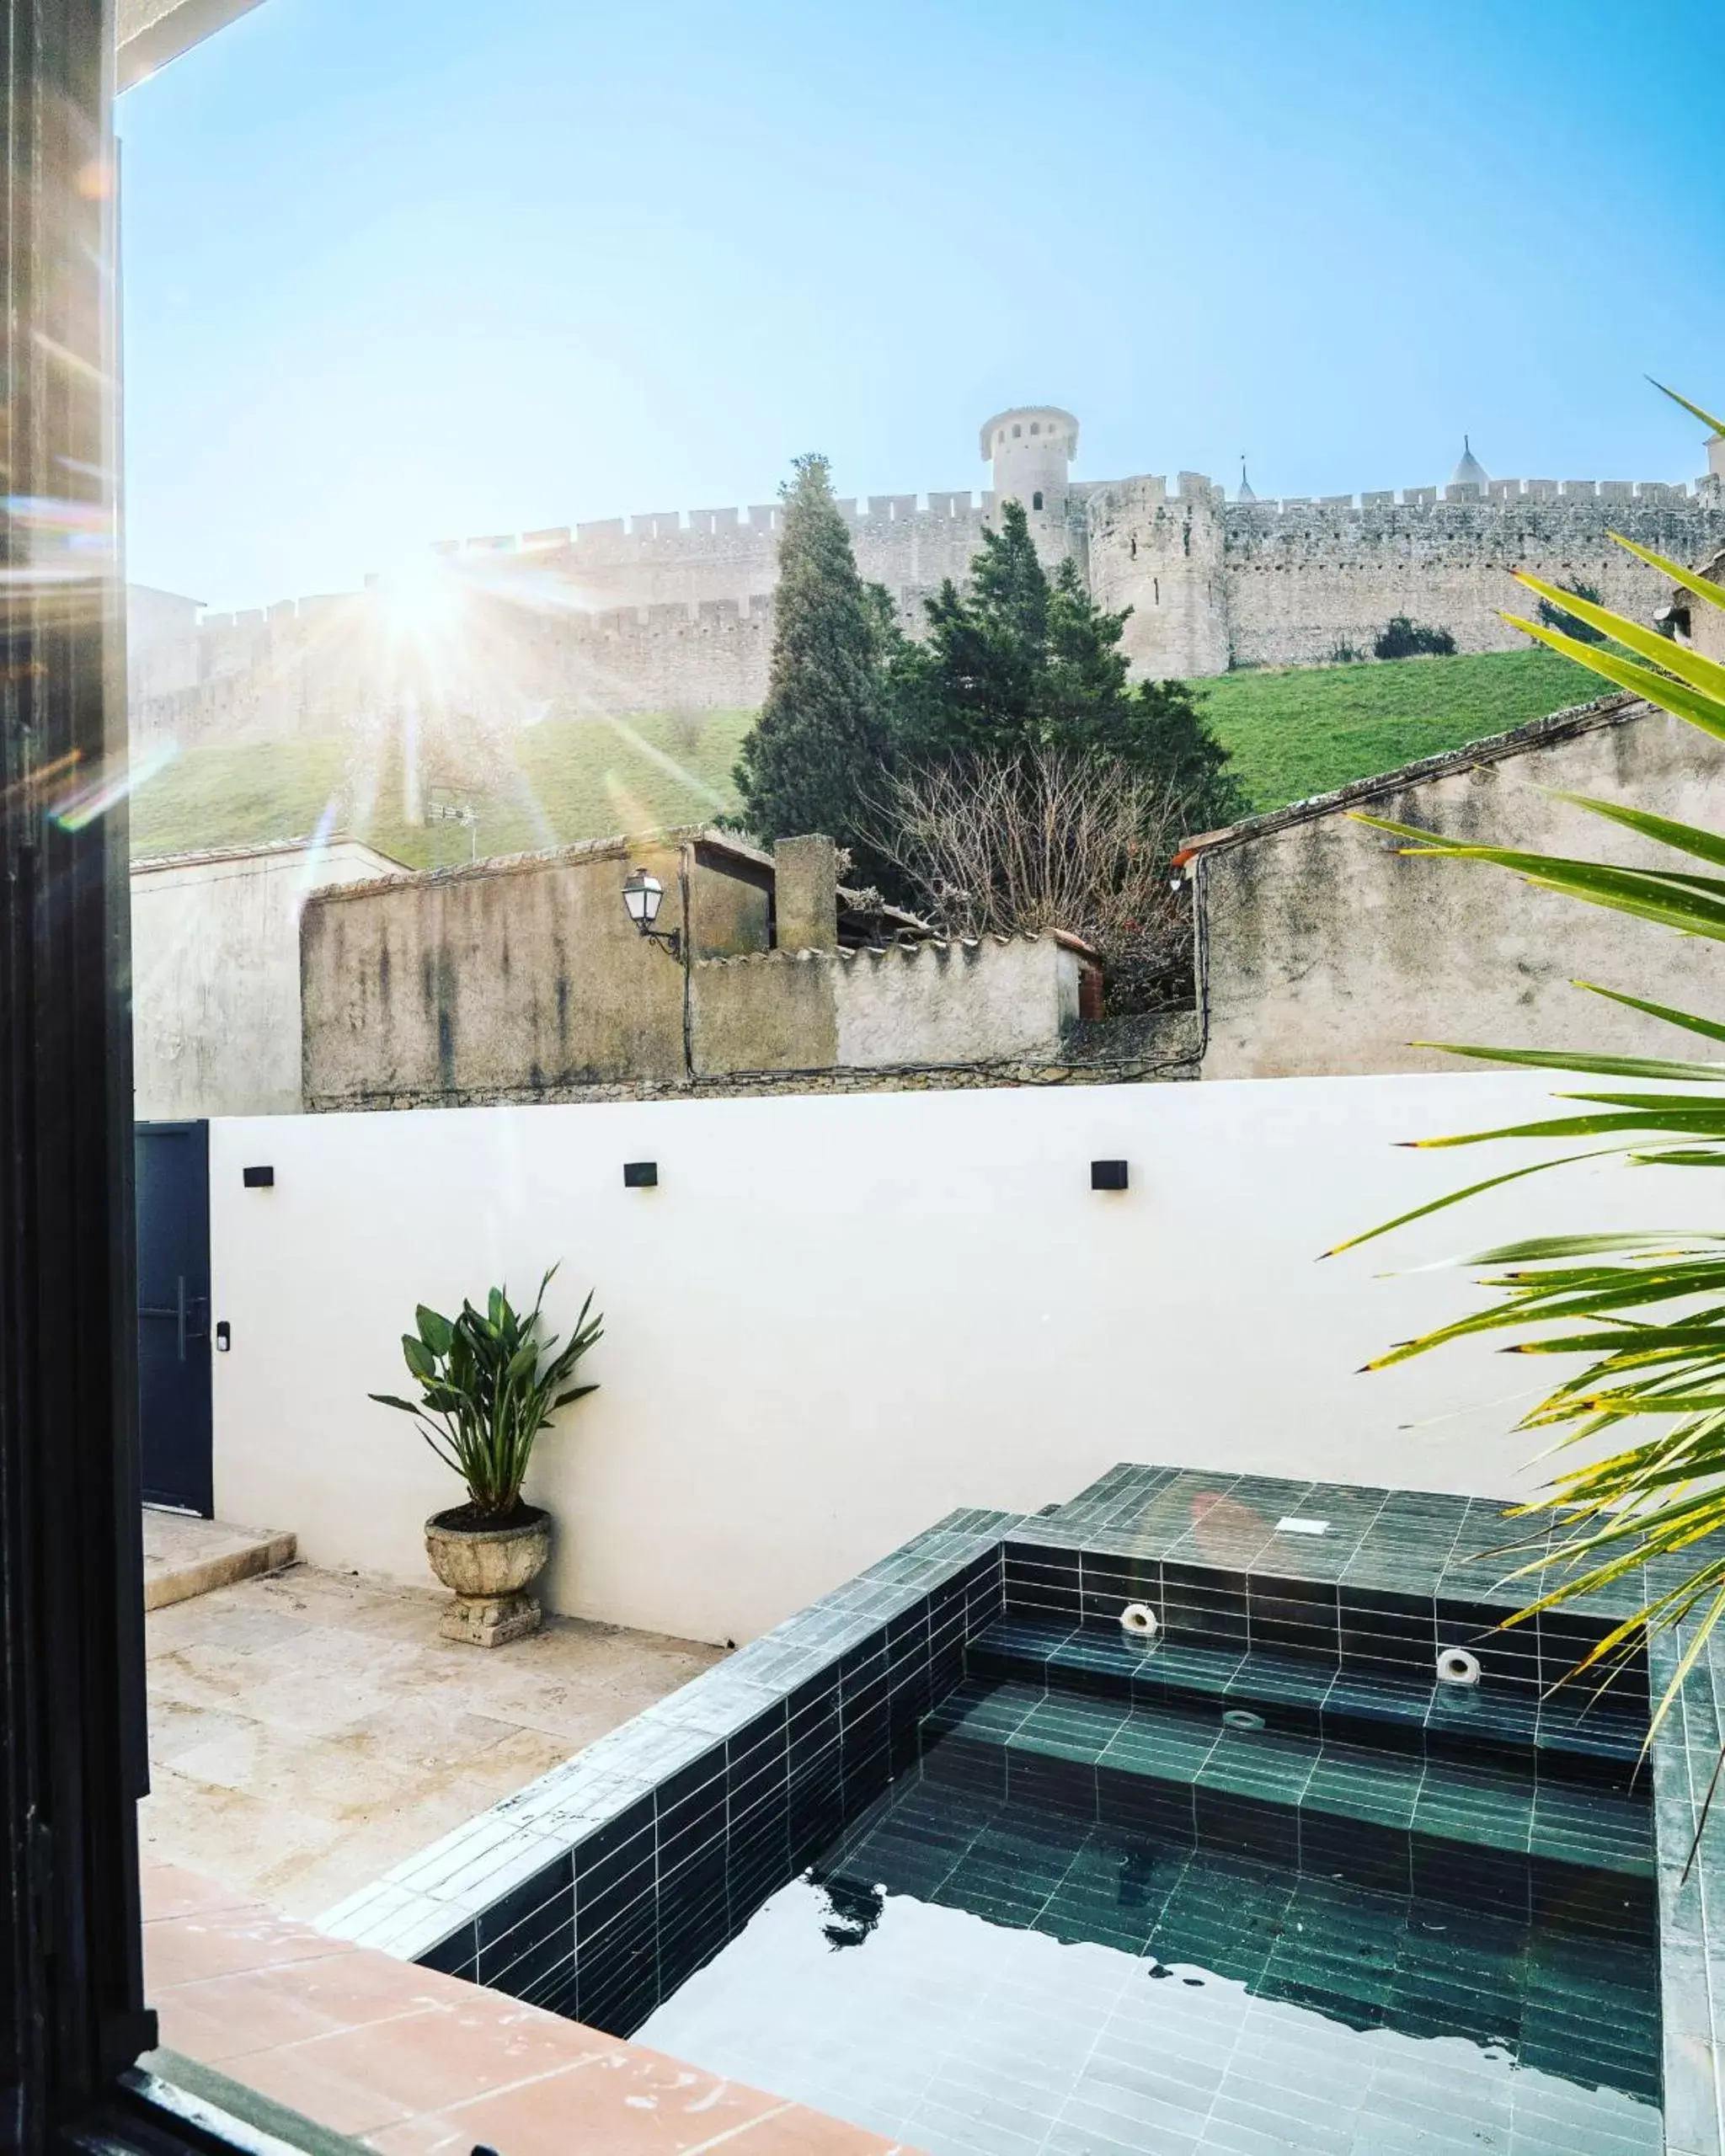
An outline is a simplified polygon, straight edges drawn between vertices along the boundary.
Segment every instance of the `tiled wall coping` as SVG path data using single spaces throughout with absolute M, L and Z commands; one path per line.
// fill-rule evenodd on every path
M 963 1511 L 943 1521 L 517 1793 L 473 1818 L 324 1915 L 320 1928 L 334 1936 L 491 1983 L 588 2019 L 625 2020 L 650 1975 L 654 2003 L 729 1933 L 733 1912 L 762 1899 L 874 1797 L 913 1753 L 916 1722 L 959 1673 L 965 1640 L 1000 1610 L 1001 1540 L 1020 1523 L 1013 1513 Z M 657 1919 L 661 1902 L 679 1920 L 673 1969 Z M 571 1993 L 578 1932 L 586 2003 Z M 594 1965 L 614 1939 L 613 1967 Z

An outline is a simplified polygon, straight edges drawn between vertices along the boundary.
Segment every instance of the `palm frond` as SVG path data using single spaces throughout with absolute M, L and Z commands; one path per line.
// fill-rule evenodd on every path
M 1390 1348 L 1367 1367 L 1381 1369 L 1461 1339 L 1502 1337 L 1503 1352 L 1567 1358 L 1574 1364 L 1520 1420 L 1519 1428 L 1555 1433 L 1546 1490 L 1515 1515 L 1557 1508 L 1557 1534 L 1512 1575 L 1535 1585 L 1513 1623 L 1608 1588 L 1630 1591 L 1633 1605 L 1578 1663 L 1577 1673 L 1632 1649 L 1650 1630 L 1683 1626 L 1680 1652 L 1652 1715 L 1649 1743 L 1725 1615 L 1725 1234 L 1648 1231 L 1521 1238 L 1459 1260 L 1491 1299 L 1483 1306 Z M 1544 1158 L 1427 1202 L 1335 1247 L 1330 1256 L 1543 1170 L 1614 1155 L 1628 1166 L 1725 1167 L 1725 1065 L 1653 1057 L 1429 1043 L 1458 1056 L 1666 1088 L 1657 1091 L 1586 1091 L 1553 1095 L 1586 1110 L 1415 1142 L 1423 1148 L 1605 1136 L 1616 1142 Z M 1363 815 L 1359 819 L 1407 841 L 1407 852 L 1507 868 L 1539 888 L 1712 941 L 1725 941 L 1725 881 L 1674 866 L 1627 866 L 1458 841 L 1390 819 Z M 1612 641 L 1610 648 L 1509 614 L 1504 618 L 1541 643 L 1713 737 L 1725 739 L 1725 665 L 1528 573 L 1517 573 L 1528 590 Z M 1566 793 L 1559 797 L 1676 857 L 1725 868 L 1725 835 L 1627 804 Z M 1712 1042 L 1725 1042 L 1725 1022 L 1589 981 L 1576 987 Z M 1725 608 L 1725 587 L 1625 539 L 1627 550 L 1708 605 Z M 1701 407 L 1674 398 L 1701 420 L 1725 432 Z

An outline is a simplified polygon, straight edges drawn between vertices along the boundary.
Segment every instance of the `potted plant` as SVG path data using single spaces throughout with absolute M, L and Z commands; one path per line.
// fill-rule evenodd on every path
M 523 1502 L 521 1491 L 536 1440 L 557 1412 L 597 1387 L 565 1385 L 576 1364 L 601 1335 L 601 1319 L 589 1320 L 590 1292 L 567 1342 L 556 1353 L 558 1336 L 539 1337 L 543 1294 L 557 1267 L 543 1276 L 534 1306 L 524 1315 L 515 1310 L 504 1288 L 492 1288 L 483 1313 L 467 1300 L 453 1321 L 423 1305 L 416 1310 L 417 1332 L 402 1337 L 405 1362 L 421 1391 L 417 1402 L 380 1393 L 369 1397 L 413 1416 L 432 1449 L 459 1474 L 467 1490 L 467 1502 L 436 1513 L 425 1524 L 427 1551 L 434 1572 L 457 1598 L 440 1627 L 445 1637 L 495 1647 L 537 1630 L 542 1619 L 538 1602 L 526 1591 L 549 1559 L 550 1520 L 544 1510 Z

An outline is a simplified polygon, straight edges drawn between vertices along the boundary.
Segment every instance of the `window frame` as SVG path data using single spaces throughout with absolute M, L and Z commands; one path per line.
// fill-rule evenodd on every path
M 136 1806 L 147 1789 L 142 1535 L 136 1438 L 127 819 L 123 798 L 126 727 L 119 489 L 112 0 L 0 0 L 0 150 L 6 160 L 4 277 L 10 504 L 0 510 L 5 664 L 0 670 L 0 2149 L 169 2152 L 240 2147 L 134 2064 L 157 2041 L 143 1970 Z

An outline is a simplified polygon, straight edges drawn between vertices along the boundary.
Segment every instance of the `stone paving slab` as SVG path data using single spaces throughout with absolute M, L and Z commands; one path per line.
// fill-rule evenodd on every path
M 298 1566 L 274 1576 L 249 1578 L 151 1613 L 146 1621 L 152 1792 L 141 1809 L 145 1855 L 191 1866 L 292 1915 L 309 1916 L 387 1873 L 399 1860 L 512 1794 L 722 1659 L 721 1649 L 574 1620 L 551 1619 L 542 1633 L 493 1652 L 443 1641 L 437 1633 L 445 1598 Z

